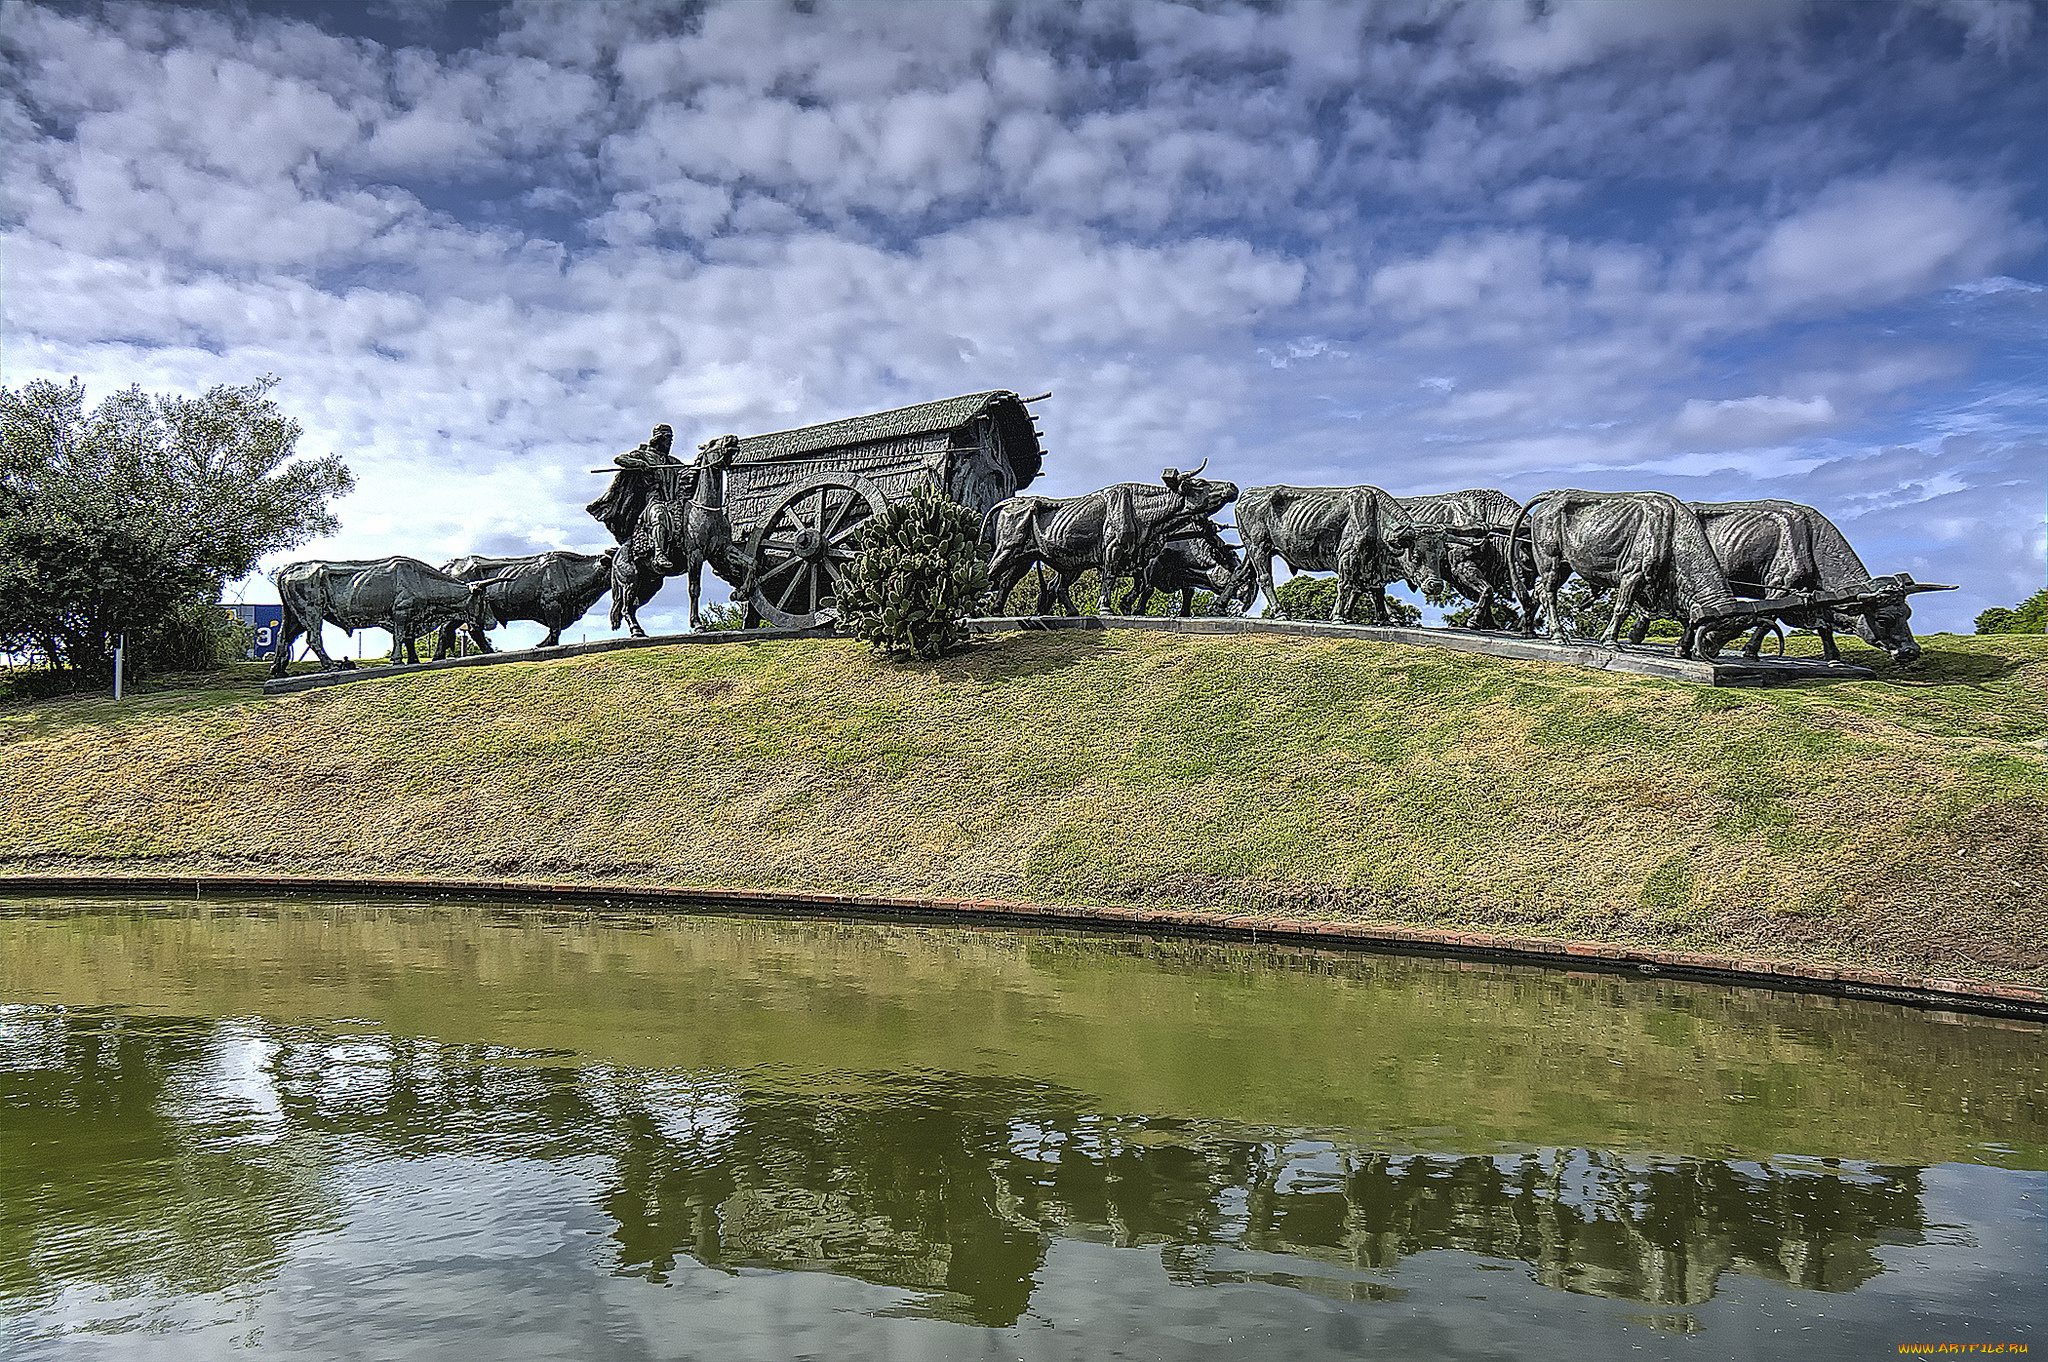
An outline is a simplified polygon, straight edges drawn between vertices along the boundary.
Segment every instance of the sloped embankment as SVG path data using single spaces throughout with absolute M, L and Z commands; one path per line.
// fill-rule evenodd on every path
M 583 879 L 1081 902 L 1133 902 L 1580 936 L 2044 982 L 2048 969 L 2048 640 L 2016 637 L 1929 640 L 1929 662 L 1907 675 L 1783 690 L 1735 691 L 1417 648 L 1322 639 L 1067 633 L 1003 635 L 938 666 L 903 667 L 830 639 L 622 652 L 556 662 L 441 672 L 265 700 L 253 669 L 213 688 L 0 708 L 0 870 L 244 870 Z

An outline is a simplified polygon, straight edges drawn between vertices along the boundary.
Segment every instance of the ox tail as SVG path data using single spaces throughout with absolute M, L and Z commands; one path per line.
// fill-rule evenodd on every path
M 992 549 L 995 543 L 993 529 L 994 518 L 1009 499 L 1005 499 L 990 506 L 981 519 L 977 542 Z
M 1509 531 L 1507 550 L 1510 583 L 1518 602 L 1527 598 L 1521 578 L 1521 568 L 1517 545 L 1524 525 L 1533 510 L 1551 494 L 1546 492 L 1539 495 L 1520 508 Z M 1530 540 L 1533 560 L 1534 530 L 1530 527 Z

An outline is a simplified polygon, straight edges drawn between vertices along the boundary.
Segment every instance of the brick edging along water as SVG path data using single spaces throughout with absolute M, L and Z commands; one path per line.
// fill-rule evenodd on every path
M 1181 935 L 1508 962 L 1824 994 L 2048 1023 L 2048 989 L 2012 984 L 1554 938 L 1253 915 L 1227 915 L 1108 905 L 1047 905 L 1001 900 L 882 896 L 843 893 L 506 880 L 257 875 L 137 875 L 0 874 L 0 895 L 79 894 L 289 893 L 325 896 L 484 899 L 589 908 L 649 908 L 672 912 L 830 915 L 1067 926 L 1117 932 Z

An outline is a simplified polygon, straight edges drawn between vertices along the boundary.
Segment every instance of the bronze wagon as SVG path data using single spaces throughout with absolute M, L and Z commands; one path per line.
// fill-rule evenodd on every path
M 1027 404 L 1012 391 L 998 389 L 741 439 L 727 474 L 726 509 L 751 590 L 750 612 L 787 627 L 824 623 L 839 576 L 855 553 L 855 539 L 866 520 L 928 480 L 978 516 L 1036 479 L 1044 456 Z

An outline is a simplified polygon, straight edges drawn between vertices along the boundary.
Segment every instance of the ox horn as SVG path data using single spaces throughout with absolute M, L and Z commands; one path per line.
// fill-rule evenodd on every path
M 1900 573 L 1885 577 L 1872 579 L 1871 585 L 1874 589 L 1863 593 L 1863 601 L 1872 601 L 1924 592 L 1960 589 L 1950 585 L 1916 583 L 1909 573 Z
M 1194 469 L 1185 474 L 1183 478 L 1193 478 L 1197 476 L 1206 468 L 1207 458 L 1205 457 L 1201 463 Z

